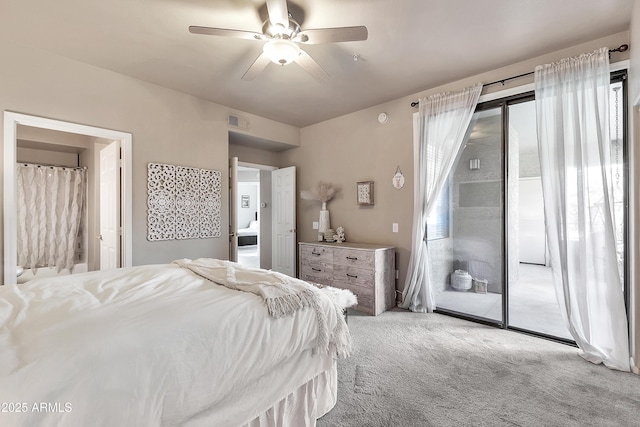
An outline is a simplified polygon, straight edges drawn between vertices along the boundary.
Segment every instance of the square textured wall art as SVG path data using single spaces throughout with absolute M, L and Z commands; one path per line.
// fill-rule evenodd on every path
M 155 163 L 148 163 L 148 233 L 147 237 L 149 241 L 201 238 L 220 237 L 221 211 L 221 172 L 217 171 Z

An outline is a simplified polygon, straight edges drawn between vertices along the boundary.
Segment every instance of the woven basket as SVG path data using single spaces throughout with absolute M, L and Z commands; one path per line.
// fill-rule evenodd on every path
M 478 293 L 486 294 L 488 285 L 488 280 L 484 279 L 483 279 L 474 278 L 473 281 L 475 292 Z
M 454 289 L 458 291 L 466 291 L 472 288 L 472 278 L 467 271 L 463 270 L 455 270 L 451 277 L 451 284 Z

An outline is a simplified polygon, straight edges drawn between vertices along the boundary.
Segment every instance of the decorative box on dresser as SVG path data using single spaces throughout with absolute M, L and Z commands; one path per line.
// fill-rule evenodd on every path
M 350 290 L 358 297 L 358 305 L 352 308 L 377 316 L 395 305 L 395 248 L 386 246 L 345 242 L 339 243 L 313 242 L 299 242 L 299 278 L 306 281 Z

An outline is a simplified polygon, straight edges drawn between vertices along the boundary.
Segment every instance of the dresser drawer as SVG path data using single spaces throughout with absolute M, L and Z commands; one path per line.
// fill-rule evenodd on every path
M 346 284 L 354 286 L 369 288 L 373 289 L 375 285 L 375 275 L 373 270 L 365 269 L 342 265 L 333 265 L 333 279 L 337 286 L 342 287 L 342 284 Z
M 348 280 L 344 281 L 340 280 L 335 280 L 335 276 L 333 286 L 351 291 L 357 298 L 358 304 L 352 308 L 357 310 L 372 314 L 376 314 L 375 309 L 375 289 L 372 283 L 365 285 L 354 280 Z
M 325 277 L 329 281 L 333 279 L 333 265 L 319 262 L 309 262 L 311 263 L 301 264 L 301 274 L 305 274 L 317 277 Z
M 300 273 L 300 279 L 310 283 L 316 284 L 320 284 L 329 286 L 333 286 L 332 277 L 329 275 L 305 273 Z
M 333 248 L 329 248 L 320 246 L 300 245 L 300 261 L 302 264 L 317 263 L 317 262 L 324 263 L 333 264 Z
M 371 251 L 340 248 L 334 248 L 333 255 L 333 261 L 334 265 L 351 266 L 359 268 L 373 269 L 374 265 L 375 252 Z
M 312 274 L 322 274 L 326 273 L 330 276 L 332 276 L 334 268 L 332 264 L 325 263 L 319 262 L 310 262 L 308 263 L 301 264 L 301 272 L 304 272 Z
M 348 288 L 357 298 L 358 304 L 352 308 L 356 310 L 375 315 L 375 309 L 374 296 L 372 290 L 367 290 L 363 288 L 354 286 L 355 287 Z

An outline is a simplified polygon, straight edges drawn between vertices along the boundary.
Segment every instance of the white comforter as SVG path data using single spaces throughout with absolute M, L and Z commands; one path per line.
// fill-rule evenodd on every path
M 214 426 L 239 425 L 247 422 L 295 389 L 331 366 L 333 356 L 312 351 L 318 331 L 314 311 L 306 307 L 291 317 L 276 319 L 269 317 L 262 298 L 250 293 L 235 291 L 213 283 L 173 264 L 137 267 L 38 280 L 19 286 L 0 286 L 0 426 L 119 426 L 201 425 L 200 420 Z M 327 326 L 331 331 L 337 324 L 336 309 L 324 293 L 321 302 L 327 314 Z

